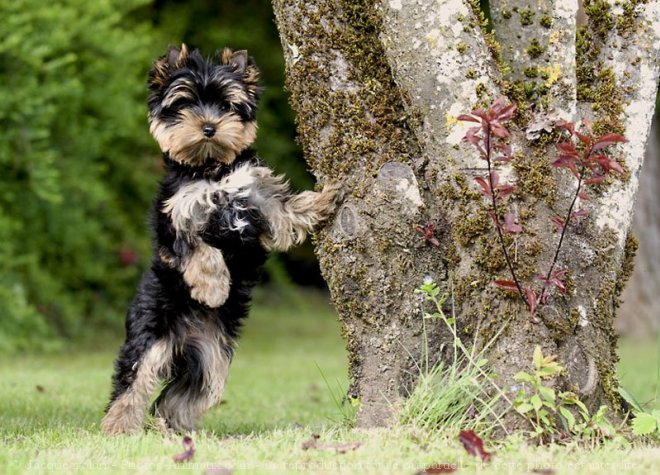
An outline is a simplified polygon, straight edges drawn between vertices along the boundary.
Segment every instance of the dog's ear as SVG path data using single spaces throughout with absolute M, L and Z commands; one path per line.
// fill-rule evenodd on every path
M 243 81 L 250 85 L 256 87 L 259 77 L 259 70 L 254 62 L 253 58 L 249 57 L 246 50 L 233 51 L 225 47 L 218 57 L 220 64 L 231 66 L 234 70 L 242 76 Z
M 167 54 L 167 59 L 169 66 L 172 71 L 181 68 L 185 66 L 189 57 L 189 50 L 186 44 L 182 44 L 180 48 L 169 46 Z
M 155 61 L 149 75 L 149 82 L 151 86 L 160 87 L 165 85 L 172 73 L 186 64 L 189 54 L 188 47 L 183 43 L 180 48 L 175 46 L 170 45 L 165 55 L 161 56 L 158 60 Z

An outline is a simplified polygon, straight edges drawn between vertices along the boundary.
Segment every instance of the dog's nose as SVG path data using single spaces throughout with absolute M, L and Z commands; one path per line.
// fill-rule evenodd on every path
M 214 136 L 215 134 L 215 127 L 211 125 L 207 124 L 203 126 L 203 133 L 205 137 L 210 138 Z

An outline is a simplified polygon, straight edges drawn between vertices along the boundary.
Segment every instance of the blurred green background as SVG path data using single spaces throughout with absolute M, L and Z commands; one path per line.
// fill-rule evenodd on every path
M 164 53 L 168 44 L 186 42 L 208 54 L 225 46 L 248 50 L 260 67 L 265 89 L 258 118 L 260 129 L 256 150 L 279 172 L 287 174 L 296 190 L 313 187 L 313 177 L 308 173 L 294 138 L 293 116 L 283 89 L 283 55 L 268 0 L 217 1 L 137 0 L 69 0 L 49 2 L 38 0 L 0 0 L 0 253 L 0 353 L 11 353 L 23 349 L 57 349 L 66 341 L 106 332 L 121 333 L 123 316 L 141 272 L 150 264 L 150 238 L 146 220 L 162 169 L 160 153 L 146 126 L 146 76 L 153 60 Z M 281 287 L 291 282 L 318 284 L 320 280 L 309 244 L 286 257 L 276 255 L 267 265 L 266 279 Z

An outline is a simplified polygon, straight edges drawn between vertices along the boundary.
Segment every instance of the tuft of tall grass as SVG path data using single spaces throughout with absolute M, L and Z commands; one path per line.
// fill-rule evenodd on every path
M 470 429 L 486 435 L 498 427 L 505 429 L 502 420 L 503 414 L 512 408 L 511 401 L 494 380 L 487 365 L 488 361 L 485 357 L 488 349 L 504 330 L 504 326 L 479 350 L 476 345 L 477 337 L 469 350 L 463 343 L 459 337 L 453 312 L 451 317 L 447 317 L 442 308 L 450 294 L 440 295 L 439 287 L 428 277 L 416 292 L 420 294 L 436 308 L 432 313 L 425 313 L 423 328 L 424 348 L 421 361 L 416 366 L 418 372 L 416 385 L 409 396 L 404 402 L 399 412 L 399 423 L 427 431 L 440 431 L 452 433 Z M 453 337 L 452 342 L 453 356 L 450 362 L 440 362 L 429 368 L 427 324 L 446 325 Z

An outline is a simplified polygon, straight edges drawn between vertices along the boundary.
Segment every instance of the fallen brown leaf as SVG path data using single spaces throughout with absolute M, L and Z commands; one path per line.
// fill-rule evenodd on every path
M 316 448 L 317 442 L 320 437 L 318 434 L 312 434 L 312 435 L 309 440 L 308 440 L 302 444 L 302 448 L 303 450 L 307 450 L 311 448 Z
M 312 434 L 311 438 L 307 441 L 302 444 L 303 450 L 307 450 L 311 448 L 328 451 L 332 451 L 336 453 L 346 453 L 358 449 L 363 444 L 360 442 L 345 443 L 331 444 L 327 444 L 319 443 L 320 436 L 317 434 Z
M 415 473 L 415 475 L 426 475 L 437 474 L 452 473 L 456 471 L 457 467 L 453 465 L 449 464 L 435 464 Z
M 488 452 L 484 449 L 482 439 L 472 430 L 467 431 L 461 431 L 459 435 L 459 439 L 463 445 L 466 451 L 472 455 L 480 457 L 481 460 L 486 462 L 490 460 L 492 454 Z
M 195 451 L 194 443 L 191 437 L 185 436 L 182 441 L 183 446 L 185 451 L 176 455 L 173 458 L 175 462 L 180 463 L 189 461 L 193 458 Z

